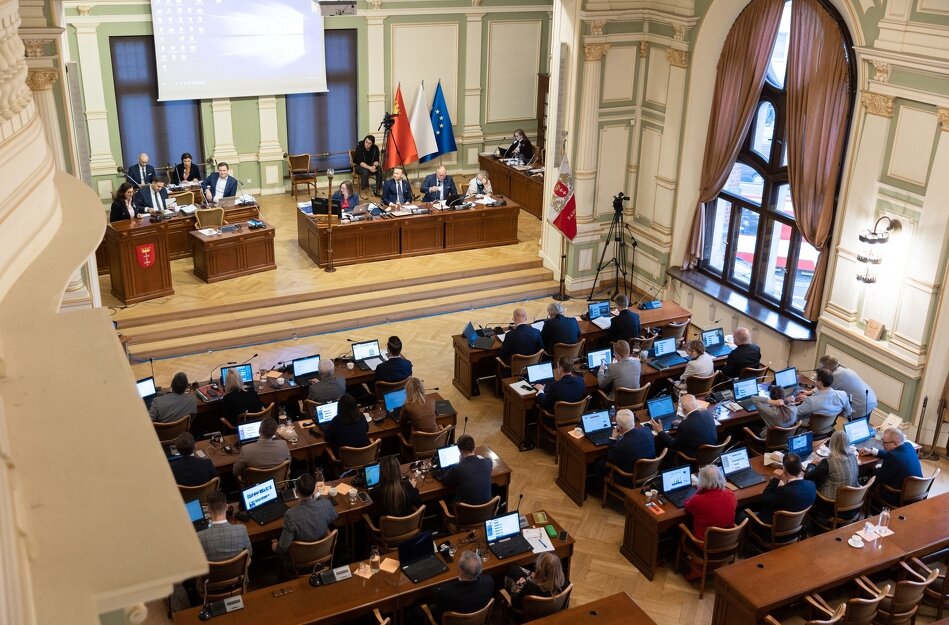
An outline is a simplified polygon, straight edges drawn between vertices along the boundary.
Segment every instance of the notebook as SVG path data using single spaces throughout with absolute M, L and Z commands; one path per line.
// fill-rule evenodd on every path
M 316 415 L 318 424 L 322 426 L 331 421 L 338 414 L 338 400 L 324 404 L 316 406 Z
M 789 438 L 787 446 L 789 453 L 793 453 L 799 456 L 802 460 L 806 460 L 810 456 L 813 451 L 813 432 L 805 432 L 805 433 Z
M 225 384 L 227 375 L 231 369 L 236 369 L 241 378 L 242 384 L 247 384 L 253 382 L 253 372 L 251 364 L 247 363 L 228 367 L 222 367 L 221 370 L 220 383 L 223 388 Z
M 364 476 L 366 488 L 368 490 L 378 485 L 380 478 L 380 466 L 378 462 L 364 466 Z
M 758 386 L 756 378 L 747 378 L 733 382 L 734 401 L 741 405 L 744 410 L 751 412 L 757 410 L 751 399 L 758 396 Z
M 585 436 L 595 445 L 605 445 L 609 440 L 613 429 L 608 410 L 603 410 L 581 415 L 581 426 Z
M 404 574 L 415 583 L 418 583 L 448 570 L 448 568 L 435 553 L 434 541 L 430 532 L 422 532 L 417 536 L 413 537 L 398 544 L 398 552 L 400 567 Z
M 526 369 L 527 378 L 530 384 L 545 384 L 553 380 L 553 370 L 551 361 L 533 365 L 529 365 Z
M 708 330 L 702 332 L 702 341 L 705 348 L 705 351 L 716 357 L 724 356 L 730 353 L 733 348 L 729 347 L 725 342 L 724 333 L 721 327 Z
M 774 385 L 783 388 L 786 396 L 796 393 L 798 389 L 798 384 L 797 371 L 795 367 L 791 367 L 786 369 L 776 372 L 774 378 Z
M 395 421 L 399 421 L 402 406 L 405 404 L 406 398 L 406 390 L 403 388 L 384 394 L 383 398 L 386 414 Z
M 874 448 L 880 450 L 884 449 L 882 443 L 875 439 L 876 430 L 869 425 L 869 421 L 867 417 L 862 417 L 845 423 L 844 430 L 851 445 L 870 448 Z
M 437 449 L 438 465 L 443 471 L 454 466 L 460 462 L 460 451 L 457 445 L 451 445 Z
M 256 421 L 252 421 L 239 424 L 237 427 L 238 440 L 242 445 L 256 442 L 259 438 L 260 420 Z
M 588 369 L 592 370 L 596 369 L 602 365 L 610 365 L 613 359 L 612 348 L 606 348 L 606 349 L 591 351 L 587 353 L 587 363 Z
M 310 382 L 313 378 L 317 377 L 319 371 L 320 355 L 318 354 L 295 359 L 291 362 L 291 366 L 293 377 L 297 384 L 302 386 Z
M 186 503 L 186 509 L 196 531 L 201 531 L 205 529 L 209 526 L 209 521 L 206 519 L 200 500 L 193 500 Z
M 378 340 L 363 342 L 353 343 L 352 348 L 352 354 L 355 365 L 364 371 L 374 370 L 383 361 Z
M 661 479 L 662 491 L 666 498 L 678 508 L 682 508 L 686 500 L 698 490 L 691 483 L 690 469 L 689 465 L 684 465 L 661 473 Z
M 655 340 L 653 349 L 655 357 L 650 362 L 655 369 L 663 369 L 679 365 L 687 362 L 687 359 L 678 354 L 676 350 L 676 337 L 670 337 L 662 339 Z
M 279 496 L 274 478 L 250 487 L 242 491 L 242 502 L 249 517 L 260 525 L 264 525 L 280 518 L 285 514 L 287 507 Z
M 483 336 L 478 333 L 471 322 L 468 323 L 463 331 L 463 335 L 468 342 L 470 347 L 477 349 L 490 349 L 494 342 L 494 337 Z
M 662 424 L 663 430 L 668 431 L 672 426 L 673 421 L 678 417 L 676 408 L 670 395 L 662 395 L 647 401 L 647 409 L 650 419 L 656 420 Z
M 722 454 L 721 459 L 723 472 L 727 480 L 739 488 L 745 488 L 765 481 L 765 478 L 751 467 L 746 447 L 741 447 Z
M 153 377 L 147 377 L 136 382 L 136 387 L 140 396 L 144 401 L 145 405 L 149 408 L 152 401 L 157 394 L 157 391 Z
M 490 519 L 484 522 L 486 540 L 489 548 L 496 557 L 502 559 L 532 550 L 530 544 L 522 535 L 519 520 L 519 515 L 516 511 L 511 513 Z

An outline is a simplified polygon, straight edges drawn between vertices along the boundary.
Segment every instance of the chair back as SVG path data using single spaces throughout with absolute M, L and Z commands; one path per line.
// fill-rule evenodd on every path
M 308 573 L 318 564 L 324 564 L 328 569 L 332 568 L 335 547 L 338 536 L 338 529 L 334 529 L 321 539 L 313 542 L 292 541 L 287 552 L 294 570 L 299 574 Z
M 812 413 L 807 428 L 810 432 L 811 431 L 815 440 L 820 439 L 827 438 L 832 435 L 835 429 L 836 421 L 838 415 L 831 415 L 816 413 Z
M 262 420 L 264 418 L 274 416 L 275 402 L 271 402 L 267 407 L 258 412 L 245 412 L 238 416 L 238 423 L 244 423 L 250 421 Z
M 795 542 L 800 538 L 802 531 L 805 517 L 811 506 L 801 511 L 796 512 L 784 511 L 777 511 L 772 515 L 771 532 L 771 538 L 772 548 L 783 544 Z
M 836 497 L 834 503 L 834 510 L 833 529 L 837 527 L 838 523 L 845 524 L 854 521 L 853 512 L 863 509 L 867 495 L 875 481 L 875 476 L 872 476 L 866 484 L 862 486 L 853 487 L 849 486 L 839 486 L 837 490 Z
M 690 321 L 686 320 L 679 322 L 671 322 L 661 328 L 659 336 L 661 338 L 667 338 L 672 337 L 678 340 L 682 339 L 684 336 Z
M 219 490 L 220 481 L 220 477 L 215 477 L 205 483 L 195 486 L 187 486 L 179 484 L 178 489 L 183 499 L 186 503 L 190 501 L 198 500 L 205 504 L 208 495 Z
M 403 389 L 406 385 L 410 377 L 406 377 L 405 379 L 394 382 L 376 381 L 374 384 L 374 389 L 376 397 L 379 402 L 383 401 L 384 395 L 390 392 Z
M 630 339 L 630 345 L 633 350 L 647 350 L 652 348 L 656 339 L 659 335 L 654 333 L 646 337 L 634 337 Z
M 318 402 L 309 399 L 305 399 L 300 401 L 300 412 L 305 415 L 306 418 L 311 419 L 316 419 L 316 409 L 319 404 Z
M 871 625 L 878 613 L 878 609 L 881 602 L 889 592 L 891 588 L 890 584 L 885 584 L 880 590 L 880 592 L 867 597 L 853 597 L 847 601 L 846 617 L 844 621 L 844 625 Z
M 588 396 L 576 402 L 556 401 L 554 408 L 554 412 L 555 428 L 573 424 L 579 423 L 581 415 L 585 412 L 591 398 Z
M 496 516 L 500 503 L 500 496 L 496 496 L 484 504 L 474 505 L 458 502 L 454 504 L 453 508 L 455 532 L 459 532 L 480 527 L 484 521 Z
M 686 389 L 687 393 L 697 396 L 703 396 L 708 394 L 711 390 L 718 373 L 713 372 L 711 375 L 705 376 L 691 376 L 686 379 Z
M 653 459 L 639 459 L 635 461 L 632 474 L 633 487 L 640 487 L 647 481 L 653 479 L 658 473 L 660 467 L 668 452 L 668 449 L 663 449 L 662 453 Z
M 566 357 L 576 361 L 582 355 L 585 342 L 585 338 L 581 338 L 577 343 L 570 344 L 560 343 L 555 344 L 553 348 L 553 359 L 555 363 L 562 357 Z
M 632 389 L 624 387 L 617 387 L 614 391 L 614 403 L 617 410 L 623 409 L 640 410 L 644 405 L 652 382 L 650 382 L 637 389 Z
M 277 483 L 286 481 L 289 471 L 290 463 L 289 459 L 275 466 L 267 468 L 246 467 L 241 475 L 241 479 L 244 489 L 266 481 L 272 479 Z
M 536 353 L 531 355 L 527 355 L 515 354 L 511 356 L 511 364 L 510 362 L 511 375 L 516 376 L 521 375 L 528 366 L 536 364 L 540 362 L 544 355 L 544 351 L 541 350 Z
M 168 198 L 170 200 L 174 199 L 178 207 L 194 204 L 194 191 L 182 191 L 175 193 L 169 193 Z
M 356 447 L 342 446 L 339 450 L 339 458 L 344 470 L 356 468 L 361 468 L 377 461 L 381 444 L 381 439 L 377 439 L 364 447 Z
M 740 372 L 739 379 L 744 379 L 753 377 L 758 378 L 764 378 L 769 370 L 768 365 L 760 367 L 745 367 Z
M 912 476 L 904 478 L 902 490 L 900 496 L 900 506 L 902 506 L 926 499 L 933 484 L 941 470 L 938 466 L 930 477 L 923 478 Z
M 306 174 L 311 172 L 311 158 L 310 154 L 305 154 L 289 155 L 288 153 L 287 158 L 289 171 L 291 175 L 296 174 Z
M 219 228 L 224 225 L 224 209 L 220 207 L 215 207 L 211 208 L 200 208 L 195 210 L 196 226 L 198 229 L 212 227 Z
M 717 461 L 720 457 L 723 451 L 731 442 L 731 438 L 729 435 L 722 443 L 714 445 L 706 444 L 699 447 L 694 459 L 681 452 L 678 455 L 696 468 L 711 464 Z
M 166 445 L 173 444 L 176 438 L 181 434 L 189 430 L 191 417 L 192 416 L 188 415 L 176 421 L 167 423 L 153 422 L 153 426 L 161 444 Z
M 199 589 L 204 603 L 242 594 L 247 591 L 247 572 L 250 560 L 250 554 L 246 549 L 231 558 L 223 561 L 208 562 L 209 568 L 208 574 L 200 580 Z
M 399 543 L 415 536 L 420 532 L 421 524 L 426 506 L 423 504 L 413 513 L 407 516 L 402 517 L 390 516 L 382 516 L 380 519 L 380 534 L 379 538 L 384 542 L 387 549 L 392 548 Z
M 352 182 L 354 186 L 354 192 L 358 195 L 361 190 L 361 176 L 358 175 L 357 168 L 358 164 L 355 159 L 355 149 L 348 150 L 350 168 L 352 172 Z
M 900 625 L 913 622 L 920 603 L 926 590 L 939 576 L 939 569 L 929 570 L 928 576 L 924 577 L 920 574 L 896 582 L 892 595 L 879 606 L 878 613 L 885 618 L 877 618 L 878 622 L 882 621 L 888 625 Z
M 530 595 L 524 597 L 522 602 L 523 620 L 525 622 L 560 612 L 566 609 L 573 586 L 572 582 L 562 591 L 558 594 L 551 597 L 542 597 Z
M 442 614 L 441 625 L 485 625 L 490 622 L 490 618 L 494 603 L 493 597 L 482 609 L 472 613 L 464 613 L 449 611 Z
M 736 558 L 742 535 L 749 522 L 747 518 L 733 528 L 723 528 L 711 526 L 706 528 L 703 541 L 703 550 L 706 562 L 720 562 L 729 561 Z
M 435 433 L 417 431 L 413 430 L 411 433 L 411 451 L 412 455 L 416 461 L 432 458 L 440 447 L 446 446 L 453 430 L 453 426 L 449 426 Z
M 779 451 L 786 449 L 788 440 L 793 436 L 798 429 L 796 424 L 786 428 L 775 426 L 768 426 L 766 433 L 764 447 L 764 452 Z

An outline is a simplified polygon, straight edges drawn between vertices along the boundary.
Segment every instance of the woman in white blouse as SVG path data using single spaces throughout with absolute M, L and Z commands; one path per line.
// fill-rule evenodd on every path
M 689 342 L 688 349 L 690 360 L 686 365 L 685 369 L 681 376 L 679 382 L 684 383 L 690 376 L 708 376 L 714 374 L 714 359 L 710 354 L 705 351 L 704 345 L 701 340 L 693 340 Z

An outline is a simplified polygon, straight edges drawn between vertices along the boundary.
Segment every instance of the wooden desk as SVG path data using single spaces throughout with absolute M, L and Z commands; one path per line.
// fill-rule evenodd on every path
M 205 282 L 210 283 L 259 272 L 276 269 L 274 253 L 275 228 L 271 225 L 258 229 L 250 229 L 245 221 L 240 230 L 208 236 L 194 229 L 188 233 L 193 254 L 194 274 Z
M 586 496 L 586 485 L 588 473 L 588 467 L 599 458 L 607 455 L 608 446 L 597 446 L 584 436 L 578 439 L 569 434 L 575 426 L 565 426 L 557 429 L 557 436 L 560 442 L 558 461 L 558 472 L 556 483 L 578 506 L 582 506 Z
M 479 167 L 488 173 L 492 189 L 495 194 L 502 194 L 509 197 L 522 206 L 525 210 L 538 219 L 542 219 L 544 193 L 543 189 L 544 183 L 544 176 L 532 176 L 505 163 L 491 156 L 483 156 L 479 157 Z M 543 168 L 543 163 L 535 164 L 530 168 Z
M 435 211 L 426 215 L 415 215 L 339 224 L 332 227 L 333 265 L 344 265 L 396 258 L 511 244 L 517 243 L 517 221 L 521 206 L 509 201 L 507 206 L 493 207 L 479 205 L 475 208 L 461 211 Z M 329 227 L 317 224 L 315 217 L 297 209 L 298 244 L 318 266 L 324 267 L 328 262 Z M 425 202 L 416 205 L 430 207 Z
M 862 521 L 716 570 L 716 596 L 712 625 L 752 625 L 760 622 L 763 617 L 776 609 L 799 600 L 809 593 L 820 592 L 848 582 L 859 575 L 869 574 L 892 567 L 907 557 L 925 555 L 949 545 L 949 534 L 946 530 L 946 519 L 949 514 L 949 494 L 944 494 L 892 511 L 890 527 L 896 534 L 884 539 L 881 548 L 868 543 L 863 549 L 854 549 L 845 542 L 862 525 Z M 788 573 L 806 571 L 806 575 Z
M 626 592 L 612 595 L 533 621 L 536 625 L 571 625 L 588 623 L 601 625 L 621 623 L 628 625 L 655 625 L 655 623 Z
M 399 616 L 401 611 L 428 596 L 440 585 L 457 577 L 460 550 L 473 550 L 484 543 L 484 527 L 475 530 L 476 542 L 459 544 L 468 537 L 468 531 L 453 535 L 449 539 L 458 549 L 453 562 L 447 564 L 449 570 L 442 574 L 415 584 L 399 571 L 392 574 L 381 572 L 368 579 L 356 576 L 327 587 L 310 587 L 306 575 L 277 586 L 252 591 L 244 595 L 244 609 L 217 617 L 213 621 L 222 625 L 258 625 L 263 622 L 284 625 L 327 625 L 345 622 L 370 613 L 375 607 L 387 614 L 394 612 Z M 494 576 L 501 576 L 511 564 L 525 565 L 533 562 L 537 555 L 530 552 L 499 561 L 492 553 L 482 567 L 485 573 Z M 553 537 L 551 543 L 564 563 L 564 571 L 568 574 L 575 541 L 569 536 L 565 542 Z M 174 622 L 185 625 L 199 625 L 199 607 L 174 613 Z M 559 532 L 561 528 L 549 512 L 548 520 Z M 275 597 L 273 592 L 279 588 L 291 591 Z M 350 570 L 355 571 L 359 565 L 350 565 Z
M 461 334 L 452 336 L 454 355 L 454 369 L 453 384 L 468 399 L 479 394 L 477 382 L 478 378 L 494 376 L 496 371 L 495 357 L 500 356 L 501 342 L 496 338 L 491 348 L 483 350 L 472 348 Z M 661 327 L 673 322 L 685 321 L 691 318 L 691 313 L 674 302 L 664 302 L 661 308 L 650 310 L 636 310 L 642 326 Z M 580 320 L 579 324 L 582 336 L 586 339 L 586 346 L 605 337 L 607 333 L 589 321 Z M 684 369 L 684 364 L 680 369 L 674 368 L 663 371 L 664 376 L 677 375 Z M 647 375 L 647 370 L 656 371 L 648 366 L 643 369 L 643 375 Z
M 152 222 L 149 217 L 138 219 L 115 222 L 106 228 L 105 243 L 109 260 L 108 271 L 110 275 L 111 293 L 125 305 L 174 294 L 171 278 L 168 236 L 169 222 Z

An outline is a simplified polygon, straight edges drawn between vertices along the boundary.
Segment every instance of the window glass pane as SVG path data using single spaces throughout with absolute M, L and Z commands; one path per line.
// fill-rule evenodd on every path
M 770 159 L 771 147 L 775 121 L 775 110 L 773 106 L 770 102 L 765 101 L 759 105 L 754 126 L 752 130 L 753 134 L 752 141 L 752 150 L 758 154 L 767 163 Z
M 785 4 L 767 73 L 767 80 L 779 88 L 783 88 L 785 79 L 789 41 L 791 14 L 791 3 L 790 1 Z
M 744 163 L 736 162 L 728 179 L 723 190 L 736 195 L 748 199 L 756 204 L 760 204 L 762 195 L 763 183 L 763 177 L 752 167 Z
M 793 233 L 791 226 L 775 221 L 771 221 L 770 233 L 765 250 L 766 258 L 763 276 L 762 294 L 779 302 L 782 296 L 787 267 L 787 260 L 790 244 L 790 239 Z
M 788 184 L 783 184 L 778 187 L 776 201 L 773 209 L 777 212 L 792 218 L 795 218 L 794 208 L 789 186 Z
M 786 141 L 783 146 L 782 153 L 781 166 L 786 167 L 788 163 L 787 150 L 787 148 Z
M 725 264 L 725 256 L 727 245 L 728 231 L 732 209 L 732 204 L 726 200 L 718 198 L 708 222 L 711 229 L 711 239 L 709 247 L 709 268 L 720 274 L 724 271 Z
M 805 296 L 810 285 L 819 255 L 818 250 L 802 239 L 801 241 L 799 257 L 795 273 L 793 291 L 791 303 L 792 308 L 803 311 L 805 303 Z
M 745 285 L 750 284 L 757 237 L 759 217 L 758 213 L 742 207 L 740 215 L 740 225 L 736 252 L 732 269 L 732 275 L 735 281 Z

